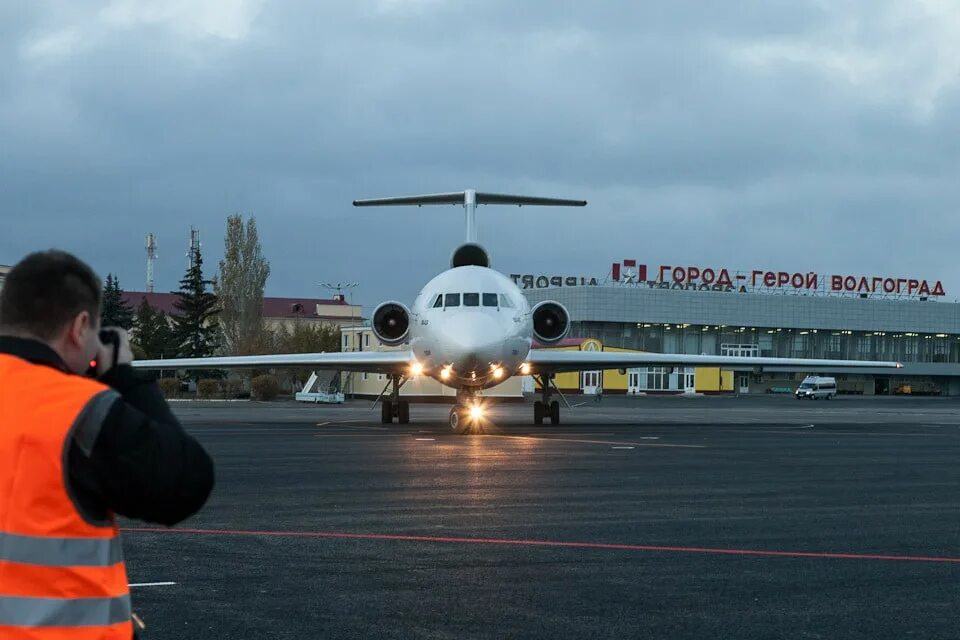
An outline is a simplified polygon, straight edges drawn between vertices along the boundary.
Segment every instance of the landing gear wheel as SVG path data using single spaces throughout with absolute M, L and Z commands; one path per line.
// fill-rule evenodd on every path
M 465 434 L 467 430 L 467 422 L 461 408 L 459 407 L 455 407 L 451 409 L 449 416 L 449 425 L 452 431 L 457 434 Z
M 384 400 L 381 404 L 382 413 L 381 414 L 381 422 L 384 424 L 391 424 L 393 419 L 393 403 L 388 400 Z
M 400 401 L 398 404 L 398 424 L 409 424 L 410 419 L 409 406 L 409 401 Z
M 534 423 L 537 425 L 542 425 L 546 414 L 545 407 L 543 403 L 539 400 L 534 402 Z
M 551 424 L 556 425 L 560 424 L 560 414 L 559 409 L 560 409 L 558 401 L 552 401 L 549 407 L 550 411 L 550 416 Z

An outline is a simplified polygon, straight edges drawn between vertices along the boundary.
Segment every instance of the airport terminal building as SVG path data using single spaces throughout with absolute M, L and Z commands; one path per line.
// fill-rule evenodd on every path
M 597 339 L 604 347 L 666 353 L 900 361 L 905 367 L 899 370 L 851 370 L 835 372 L 840 393 L 960 395 L 960 303 L 944 301 L 946 294 L 940 281 L 833 274 L 740 271 L 696 267 L 648 266 L 627 260 L 615 264 L 607 276 L 601 279 L 540 274 L 512 274 L 532 304 L 545 300 L 556 300 L 566 306 L 571 316 L 571 337 Z M 732 393 L 792 392 L 804 374 L 771 368 L 734 373 Z M 686 372 L 655 369 L 631 370 L 627 393 L 684 392 Z

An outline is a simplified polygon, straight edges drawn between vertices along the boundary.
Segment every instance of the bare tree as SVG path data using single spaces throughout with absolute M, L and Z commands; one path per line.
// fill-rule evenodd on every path
M 224 245 L 224 259 L 219 262 L 220 272 L 213 285 L 221 307 L 219 319 L 223 334 L 225 352 L 229 355 L 245 355 L 261 353 L 268 345 L 264 344 L 264 332 L 262 309 L 265 285 L 270 273 L 269 263 L 263 257 L 255 219 L 251 217 L 244 225 L 242 215 L 236 214 L 228 217 Z

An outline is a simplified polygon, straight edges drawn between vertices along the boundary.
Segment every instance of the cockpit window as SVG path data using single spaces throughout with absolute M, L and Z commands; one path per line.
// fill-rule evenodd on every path
M 460 307 L 460 293 L 449 293 L 445 295 L 445 307 Z
M 503 308 L 514 308 L 514 306 L 506 294 L 500 294 L 500 306 Z
M 438 294 L 432 306 L 434 308 L 439 308 L 443 306 L 443 296 L 442 294 Z
M 476 307 L 480 305 L 480 293 L 463 293 L 463 302 L 464 306 L 472 307 Z
M 498 295 L 494 293 L 485 293 L 482 295 L 483 307 L 498 307 Z

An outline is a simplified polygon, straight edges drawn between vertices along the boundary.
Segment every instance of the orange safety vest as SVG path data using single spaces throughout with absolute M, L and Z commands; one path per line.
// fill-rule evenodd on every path
M 66 459 L 72 441 L 89 452 L 107 412 L 119 395 L 98 381 L 64 373 L 50 366 L 36 365 L 8 354 L 0 354 L 0 638 L 7 640 L 130 640 L 133 636 L 129 590 L 117 525 L 112 513 L 105 522 L 89 522 L 74 503 L 67 482 Z

